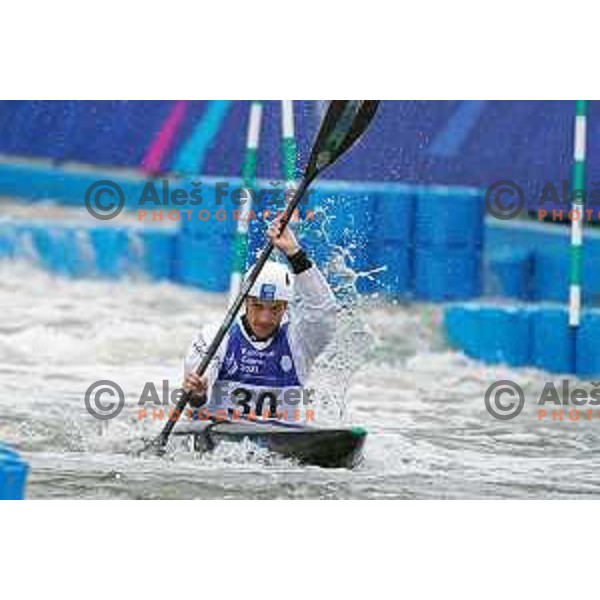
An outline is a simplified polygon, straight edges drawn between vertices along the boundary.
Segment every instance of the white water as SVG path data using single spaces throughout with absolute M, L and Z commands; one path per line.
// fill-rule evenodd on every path
M 587 497 L 600 495 L 599 456 L 600 422 L 538 422 L 536 400 L 548 374 L 481 365 L 445 348 L 437 326 L 438 312 L 416 306 L 358 309 L 370 331 L 356 329 L 356 318 L 347 319 L 340 350 L 322 361 L 314 382 L 329 389 L 332 402 L 323 411 L 331 419 L 341 415 L 349 422 L 366 426 L 369 430 L 364 463 L 353 471 L 302 467 L 285 460 L 236 446 L 221 446 L 215 455 L 201 458 L 176 450 L 164 458 L 138 458 L 128 453 L 142 437 L 156 435 L 163 423 L 137 420 L 137 399 L 145 382 L 168 379 L 174 387 L 180 382 L 181 356 L 199 324 L 221 319 L 225 298 L 171 285 L 130 280 L 120 282 L 63 280 L 24 265 L 0 261 L 0 439 L 15 444 L 32 464 L 28 493 L 32 498 L 398 498 Z M 87 413 L 82 396 L 89 385 L 98 379 L 114 379 L 126 392 L 126 407 L 119 417 L 104 426 Z M 514 421 L 495 421 L 486 411 L 483 398 L 486 388 L 496 379 L 512 379 L 526 389 L 526 409 Z M 348 384 L 347 412 L 335 392 L 340 383 Z M 367 342 L 372 335 L 375 343 L 369 348 Z

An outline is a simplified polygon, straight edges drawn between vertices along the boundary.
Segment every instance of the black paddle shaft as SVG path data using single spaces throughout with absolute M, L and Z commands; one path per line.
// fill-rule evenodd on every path
M 380 101 L 363 101 L 347 100 L 345 101 L 331 101 L 318 133 L 302 180 L 293 198 L 286 208 L 280 223 L 280 231 L 284 230 L 303 196 L 312 182 L 321 171 L 335 162 L 365 131 L 372 119 Z M 235 319 L 239 310 L 274 248 L 273 242 L 269 241 L 260 254 L 249 276 L 243 280 L 240 291 L 230 307 L 220 328 L 207 349 L 196 372 L 200 377 L 204 374 Z M 177 404 L 174 414 L 166 423 L 153 445 L 164 448 L 172 430 L 191 397 L 193 392 L 184 392 Z

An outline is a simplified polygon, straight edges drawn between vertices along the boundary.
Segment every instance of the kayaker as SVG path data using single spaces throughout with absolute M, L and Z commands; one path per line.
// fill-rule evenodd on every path
M 238 318 L 226 336 L 203 378 L 194 373 L 217 329 L 206 327 L 200 331 L 188 350 L 184 365 L 184 389 L 195 392 L 191 405 L 196 408 L 201 407 L 203 413 L 212 416 L 218 411 L 225 412 L 229 417 L 246 416 L 268 417 L 288 421 L 305 419 L 312 392 L 304 387 L 314 361 L 333 337 L 336 323 L 336 300 L 323 275 L 307 256 L 291 230 L 287 226 L 280 235 L 280 216 L 270 224 L 267 234 L 274 246 L 286 256 L 290 268 L 281 263 L 269 261 L 264 265 L 245 302 L 245 313 Z M 293 296 L 294 301 L 290 311 L 288 309 Z

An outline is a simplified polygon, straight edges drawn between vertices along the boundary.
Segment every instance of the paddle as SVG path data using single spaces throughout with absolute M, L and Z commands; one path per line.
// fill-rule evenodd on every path
M 281 232 L 285 229 L 295 210 L 310 184 L 324 169 L 331 165 L 354 144 L 367 128 L 377 109 L 379 101 L 346 100 L 344 101 L 331 101 L 322 122 L 301 182 L 293 198 L 288 205 L 281 219 Z M 203 375 L 235 319 L 238 312 L 264 265 L 275 247 L 270 240 L 259 256 L 251 273 L 243 282 L 239 294 L 230 307 L 220 328 L 207 350 L 196 372 L 199 376 Z M 166 446 L 172 430 L 192 395 L 190 392 L 185 392 L 179 400 L 172 418 L 167 421 L 160 434 L 151 444 L 160 451 Z

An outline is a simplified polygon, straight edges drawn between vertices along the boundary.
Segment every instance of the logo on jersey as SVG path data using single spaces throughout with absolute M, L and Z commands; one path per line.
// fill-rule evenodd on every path
M 262 284 L 260 291 L 260 299 L 266 301 L 272 301 L 275 299 L 276 287 L 274 284 Z
M 284 355 L 281 357 L 280 364 L 283 371 L 288 372 L 292 369 L 293 365 L 291 357 L 288 355 Z
M 235 359 L 235 355 L 232 353 L 225 358 L 224 365 L 227 375 L 232 375 L 236 373 L 238 369 L 238 365 Z

